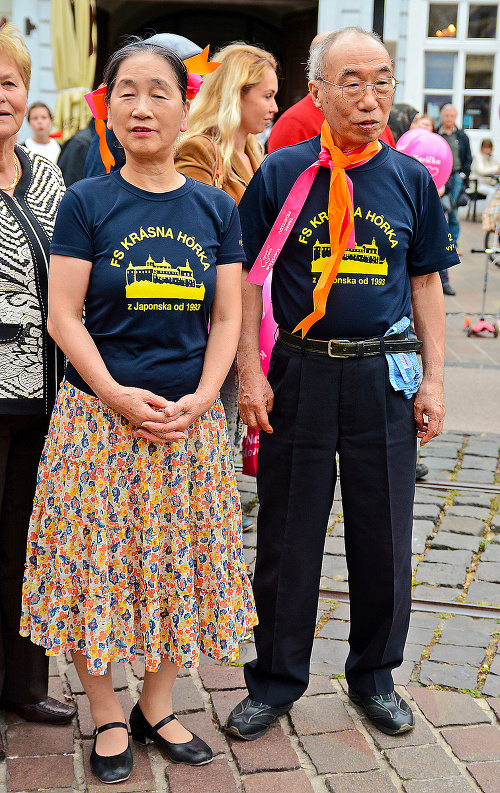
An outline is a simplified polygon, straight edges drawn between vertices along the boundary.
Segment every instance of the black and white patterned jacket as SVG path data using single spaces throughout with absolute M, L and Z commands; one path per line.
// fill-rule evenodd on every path
M 16 145 L 16 153 L 22 166 L 22 175 L 12 197 L 0 190 L 0 414 L 50 414 L 63 372 L 63 356 L 47 333 L 47 309 L 49 246 L 53 231 L 58 207 L 65 188 L 60 169 L 43 157 Z

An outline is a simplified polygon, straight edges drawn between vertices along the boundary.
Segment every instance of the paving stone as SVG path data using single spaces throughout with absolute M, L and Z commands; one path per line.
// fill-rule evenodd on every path
M 447 509 L 446 516 L 453 516 L 474 518 L 483 522 L 485 521 L 489 513 L 489 504 L 487 508 L 471 505 L 460 505 L 455 503 Z
M 410 627 L 421 627 L 430 628 L 433 632 L 441 620 L 440 614 L 417 611 L 412 611 L 410 618 Z
M 409 746 L 418 746 L 436 743 L 437 739 L 425 721 L 419 713 L 415 713 L 415 726 L 413 730 L 399 735 L 393 736 L 387 735 L 376 729 L 368 720 L 364 720 L 364 726 L 372 737 L 377 747 L 381 750 Z
M 500 697 L 492 697 L 487 699 L 488 705 L 491 707 L 495 714 L 498 720 L 500 721 Z
M 111 662 L 111 674 L 113 682 L 113 689 L 118 690 L 124 689 L 128 687 L 128 682 L 127 678 L 126 673 L 127 662 L 123 661 L 124 662 Z
M 446 494 L 440 491 L 425 487 L 421 487 L 417 484 L 414 500 L 414 503 L 420 503 L 424 504 L 431 503 L 443 506 L 446 499 Z
M 347 580 L 347 567 L 345 557 L 329 555 L 325 555 L 323 558 L 322 569 L 322 576 L 334 579 Z
M 256 531 L 247 531 L 243 533 L 242 539 L 244 547 L 249 547 L 254 548 L 256 547 L 257 535 Z
M 497 625 L 495 621 L 487 619 L 464 616 L 453 616 L 445 620 L 440 641 L 441 644 L 452 644 L 460 646 L 480 647 L 487 648 L 491 639 L 490 633 L 496 629 Z
M 415 575 L 415 580 L 426 584 L 450 587 L 463 588 L 466 577 L 466 568 L 460 565 L 422 562 L 418 566 Z
M 473 454 L 482 457 L 490 457 L 497 458 L 499 453 L 499 448 L 498 441 L 485 441 L 478 439 L 472 438 L 467 444 L 465 448 L 465 454 Z
M 229 738 L 230 746 L 240 773 L 247 774 L 254 773 L 258 771 L 280 771 L 300 768 L 299 759 L 290 742 L 289 738 L 283 732 L 278 723 L 272 726 L 264 736 L 257 741 L 243 741 L 238 739 Z
M 339 673 L 343 672 L 346 659 L 349 651 L 349 647 L 347 641 L 338 641 L 317 637 L 314 641 L 311 659 L 314 662 L 324 662 L 332 664 L 338 671 Z
M 332 616 L 334 619 L 339 620 L 349 621 L 350 617 L 350 612 L 349 603 L 341 602 L 336 606 Z
M 475 580 L 477 580 L 495 583 L 500 583 L 500 562 L 490 562 L 481 560 L 480 564 L 479 564 L 475 574 Z
M 348 585 L 347 580 L 332 579 L 327 577 L 322 577 L 320 580 L 320 589 L 328 589 L 337 592 L 347 593 L 349 588 Z
M 433 600 L 448 603 L 454 602 L 462 594 L 462 590 L 449 587 L 433 587 L 422 585 L 415 586 L 413 593 L 413 598 L 419 600 Z
M 438 440 L 434 440 L 427 444 L 419 450 L 420 457 L 442 456 L 446 454 L 449 456 L 457 456 L 462 447 L 462 441 L 458 442 L 455 442 L 451 440 L 445 440 L 446 435 L 441 435 Z
M 422 653 L 426 645 L 422 644 L 418 645 L 407 643 L 404 649 L 404 661 L 410 661 L 414 664 L 420 661 Z
M 412 644 L 417 644 L 425 646 L 430 643 L 434 635 L 434 630 L 429 627 L 418 627 L 411 624 L 407 636 L 407 643 Z
M 500 789 L 500 762 L 489 762 L 487 763 L 478 763 L 467 765 L 467 769 L 481 789 L 485 793 L 497 793 Z
M 83 694 L 84 690 L 77 673 L 73 663 L 67 666 L 65 672 L 72 694 Z
M 291 720 L 297 735 L 310 735 L 322 733 L 328 733 L 354 729 L 354 723 L 337 694 L 329 697 L 310 697 L 305 700 L 302 699 L 296 702 L 290 714 Z
M 362 734 L 356 730 L 351 730 L 324 735 L 304 736 L 300 738 L 300 742 L 314 765 L 319 774 L 355 772 L 377 770 L 378 766 L 376 757 Z
M 434 522 L 427 520 L 413 520 L 412 541 L 412 553 L 420 554 L 424 552 L 426 545 L 427 538 L 432 535 L 434 528 Z
M 220 690 L 246 688 L 243 671 L 243 667 L 234 667 L 220 664 L 216 665 L 200 664 L 198 669 L 204 688 L 209 691 L 216 690 Z
M 454 692 L 433 690 L 416 686 L 412 686 L 407 689 L 427 720 L 436 728 L 455 725 L 468 725 L 485 723 L 491 723 L 488 715 L 470 695 Z
M 462 550 L 468 550 L 473 552 L 477 552 L 479 545 L 479 539 L 472 536 L 453 533 L 442 530 L 440 529 L 434 538 L 431 543 L 431 548 L 441 549 Z
M 329 694 L 333 693 L 334 689 L 332 681 L 326 677 L 318 675 L 310 675 L 308 687 L 303 695 L 304 697 L 315 696 L 319 694 Z
M 436 644 L 432 649 L 429 659 L 431 661 L 448 664 L 466 664 L 477 668 L 482 664 L 485 657 L 485 649 L 478 647 L 462 647 L 454 645 L 446 645 Z
M 410 660 L 405 660 L 400 666 L 393 670 L 392 674 L 395 685 L 407 685 L 411 679 L 414 667 L 414 662 Z
M 476 581 L 472 581 L 469 587 L 467 597 L 467 602 L 484 603 L 491 605 L 500 605 L 500 585 L 498 584 Z
M 246 693 L 240 689 L 235 690 L 228 690 L 211 692 L 211 698 L 216 716 L 219 724 L 223 727 L 231 711 L 237 704 L 245 698 Z
M 427 746 L 409 747 L 389 749 L 385 751 L 385 755 L 398 775 L 404 780 L 415 779 L 426 779 L 459 776 L 459 770 L 453 761 L 440 746 L 434 745 Z
M 478 673 L 477 669 L 470 666 L 455 665 L 453 666 L 445 665 L 428 661 L 422 661 L 420 676 L 420 682 L 424 685 L 437 685 L 460 689 L 475 689 L 477 684 L 477 677 Z
M 453 565 L 460 565 L 465 568 L 469 567 L 472 561 L 472 552 L 465 550 L 439 550 L 431 547 L 425 556 L 425 563 L 439 563 Z
M 350 627 L 350 623 L 334 619 L 331 619 L 324 625 L 319 634 L 323 638 L 342 640 L 347 640 L 349 635 Z
M 300 770 L 285 772 L 265 772 L 246 777 L 243 782 L 243 785 L 245 793 L 313 793 L 313 789 L 304 771 Z
M 493 516 L 490 526 L 492 532 L 496 534 L 500 533 L 500 514 L 497 513 L 497 514 Z M 493 539 L 494 543 L 500 541 L 496 538 Z
M 491 496 L 486 494 L 482 494 L 478 492 L 470 492 L 472 493 L 462 494 L 458 496 L 454 496 L 453 505 L 458 505 L 483 507 L 489 510 L 491 505 Z
M 500 730 L 498 727 L 481 725 L 479 726 L 469 727 L 457 729 L 445 729 L 440 732 L 444 738 L 451 747 L 454 753 L 460 760 L 467 761 L 474 761 L 497 760 L 500 756 Z
M 24 722 L 8 726 L 6 747 L 7 755 L 11 757 L 25 757 L 37 755 L 51 755 L 70 754 L 74 751 L 73 730 L 72 724 L 56 726 L 52 725 Z
M 490 672 L 496 675 L 500 675 L 500 654 L 498 653 L 498 649 L 497 647 L 497 652 L 491 664 L 490 668 Z M 497 625 L 494 626 L 497 627 Z
M 492 543 L 487 544 L 485 549 L 481 556 L 481 563 L 488 562 L 500 562 L 500 545 Z
M 500 696 L 500 676 L 492 674 L 488 674 L 483 687 L 482 692 L 485 696 L 489 696 L 496 697 Z
M 429 470 L 436 470 L 441 472 L 444 471 L 449 473 L 453 472 L 455 468 L 457 463 L 456 456 L 451 457 L 443 456 L 433 456 L 425 459 L 425 464 L 428 466 Z
M 403 790 L 407 793 L 471 793 L 473 788 L 469 782 L 463 777 L 454 777 L 446 779 L 433 780 L 412 780 L 408 781 L 403 784 Z
M 325 554 L 339 555 L 340 556 L 345 555 L 345 545 L 343 537 L 330 536 L 326 538 L 324 550 Z
M 343 774 L 325 779 L 326 786 L 330 793 L 395 793 L 396 788 L 388 776 L 384 773 L 377 771 L 370 771 L 368 772 L 353 774 Z M 291 788 L 289 793 L 296 793 Z
M 143 659 L 135 659 L 131 661 L 131 665 L 132 671 L 135 677 L 141 680 L 144 678 L 145 665 Z
M 486 484 L 492 484 L 494 480 L 494 475 L 493 471 L 487 471 L 471 469 L 458 470 L 456 481 L 459 482 L 468 482 Z
M 42 780 L 44 788 L 53 788 L 72 787 L 74 775 L 73 770 L 73 755 L 67 755 L 50 756 L 34 757 L 7 758 L 6 762 L 7 774 L 7 791 L 24 791 L 39 790 Z
M 434 504 L 430 503 L 428 504 L 414 504 L 414 508 L 413 513 L 414 520 L 425 520 L 435 522 L 439 516 L 441 511 L 441 506 Z
M 181 764 L 168 764 L 165 773 L 170 793 L 199 793 L 205 791 L 212 793 L 237 793 L 238 789 L 233 775 L 225 758 L 213 760 L 210 764 L 198 767 Z
M 310 673 L 318 676 L 322 676 L 339 678 L 344 676 L 344 669 L 342 665 L 337 663 L 321 662 L 310 662 Z
M 207 712 L 196 712 L 184 714 L 180 717 L 180 721 L 185 728 L 197 735 L 209 745 L 215 755 L 225 752 L 226 744 L 221 734 L 216 728 L 213 720 Z
M 496 459 L 492 458 L 483 457 L 465 454 L 462 461 L 461 470 L 476 469 L 474 470 L 493 471 L 495 468 Z
M 449 516 L 446 514 L 443 519 L 440 526 L 440 531 L 449 532 L 464 535 L 482 537 L 484 533 L 484 523 L 481 521 L 474 518 L 466 517 Z

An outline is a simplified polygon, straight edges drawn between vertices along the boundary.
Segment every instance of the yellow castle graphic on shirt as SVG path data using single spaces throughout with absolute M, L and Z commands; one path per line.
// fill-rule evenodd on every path
M 378 276 L 387 276 L 388 269 L 387 260 L 381 260 L 379 256 L 379 251 L 374 238 L 371 244 L 359 245 L 356 244 L 354 248 L 347 248 L 341 261 L 338 273 L 361 274 L 368 274 Z M 322 273 L 325 262 L 331 255 L 331 248 L 330 244 L 323 244 L 318 241 L 313 246 L 313 258 L 311 264 L 312 273 Z
M 135 266 L 130 262 L 126 270 L 126 298 L 145 298 L 197 300 L 203 301 L 205 293 L 205 285 L 197 283 L 188 260 L 186 260 L 186 265 L 175 268 L 166 262 L 165 258 L 159 263 L 154 261 L 150 254 L 144 265 Z

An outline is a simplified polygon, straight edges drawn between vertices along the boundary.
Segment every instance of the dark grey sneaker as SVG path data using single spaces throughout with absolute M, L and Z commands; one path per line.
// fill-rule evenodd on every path
M 410 707 L 395 691 L 386 694 L 367 696 L 358 694 L 349 688 L 348 695 L 351 701 L 362 708 L 373 725 L 382 732 L 389 735 L 397 735 L 411 730 L 414 726 L 414 717 Z
M 419 480 L 423 478 L 428 474 L 429 470 L 427 466 L 423 463 L 419 462 L 416 465 L 416 480 Z
M 263 736 L 275 720 L 277 718 L 290 710 L 293 704 L 292 702 L 285 705 L 277 707 L 272 707 L 268 705 L 251 700 L 249 695 L 233 709 L 226 722 L 225 731 L 230 734 L 246 740 L 253 740 Z

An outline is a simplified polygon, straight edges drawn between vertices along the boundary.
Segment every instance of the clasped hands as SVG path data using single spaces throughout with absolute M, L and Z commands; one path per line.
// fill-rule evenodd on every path
M 118 391 L 111 399 L 107 400 L 109 406 L 124 416 L 135 428 L 133 432 L 134 436 L 157 443 L 166 443 L 185 439 L 188 427 L 200 416 L 209 409 L 213 402 L 196 393 L 185 395 L 175 403 L 144 389 L 120 387 Z

